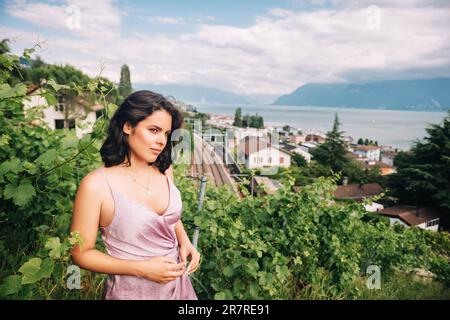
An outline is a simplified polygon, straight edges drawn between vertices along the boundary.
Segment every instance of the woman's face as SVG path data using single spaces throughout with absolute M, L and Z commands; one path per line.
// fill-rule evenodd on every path
M 165 147 L 168 142 L 168 136 L 170 135 L 172 123 L 172 117 L 166 110 L 157 110 L 143 120 L 139 122 L 135 128 L 131 127 L 128 122 L 124 125 L 123 132 L 128 134 L 128 141 L 131 151 L 132 157 L 136 157 L 149 163 L 154 162 Z

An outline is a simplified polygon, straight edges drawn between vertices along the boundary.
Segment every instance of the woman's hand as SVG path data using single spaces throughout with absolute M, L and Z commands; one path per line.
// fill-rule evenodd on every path
M 180 246 L 179 251 L 181 262 L 181 263 L 185 264 L 187 260 L 188 257 L 191 256 L 191 259 L 187 273 L 190 274 L 196 271 L 199 265 L 200 259 L 200 254 L 194 246 L 189 242 L 186 243 L 181 245 Z
M 164 284 L 174 280 L 179 277 L 185 272 L 186 268 L 184 263 L 177 263 L 173 260 L 167 257 L 155 257 L 150 259 L 142 261 L 137 261 L 138 265 L 137 270 L 138 276 L 145 278 L 149 280 Z

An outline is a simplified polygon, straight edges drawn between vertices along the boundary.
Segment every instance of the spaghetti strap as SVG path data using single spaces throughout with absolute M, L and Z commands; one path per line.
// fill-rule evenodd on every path
M 108 178 L 106 176 L 104 172 L 104 169 L 102 168 L 100 168 L 100 172 L 104 178 L 110 190 L 112 195 L 113 195 L 113 190 L 110 183 Z

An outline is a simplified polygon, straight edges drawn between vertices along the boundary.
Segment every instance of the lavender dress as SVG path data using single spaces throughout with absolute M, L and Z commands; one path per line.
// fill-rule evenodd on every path
M 102 238 L 109 255 L 120 259 L 143 260 L 158 256 L 165 256 L 171 258 L 178 263 L 180 262 L 177 238 L 174 229 L 176 222 L 180 219 L 182 212 L 182 202 L 179 190 L 166 174 L 167 182 L 170 190 L 169 205 L 166 211 L 161 215 L 152 211 L 142 204 L 122 194 L 112 186 L 102 169 L 100 169 L 110 188 L 114 201 L 115 213 L 112 223 L 106 227 L 101 227 Z M 152 300 L 162 299 L 167 300 L 171 299 L 196 300 L 197 297 L 188 275 L 183 275 L 170 282 L 162 284 L 139 277 L 124 275 L 108 275 L 104 288 L 104 299 L 111 300 L 115 299 Z

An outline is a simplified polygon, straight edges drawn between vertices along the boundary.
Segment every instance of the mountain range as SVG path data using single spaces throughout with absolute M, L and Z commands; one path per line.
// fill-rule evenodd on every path
M 385 109 L 428 111 L 445 111 L 450 109 L 450 78 L 436 78 L 432 79 L 410 80 L 393 80 L 374 82 L 361 84 L 349 83 L 312 83 L 306 84 L 298 88 L 291 93 L 286 95 L 281 96 L 272 104 L 279 105 L 316 106 Z

